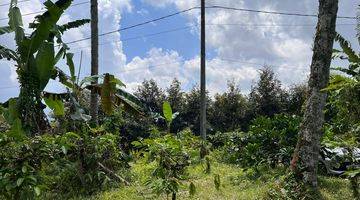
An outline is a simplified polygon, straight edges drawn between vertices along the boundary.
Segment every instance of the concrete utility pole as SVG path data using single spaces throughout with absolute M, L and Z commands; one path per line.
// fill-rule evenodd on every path
M 206 140 L 206 54 L 205 37 L 206 39 L 205 32 L 205 0 L 201 0 L 201 78 L 200 89 L 201 93 L 201 97 L 200 118 L 200 132 L 203 140 Z
M 98 45 L 98 1 L 96 0 L 91 0 L 91 76 L 98 75 L 98 58 L 99 54 Z M 92 122 L 96 124 L 97 124 L 98 119 L 98 96 L 97 92 L 94 87 L 91 92 L 90 109 L 90 114 L 92 118 Z M 97 84 L 98 82 L 97 80 L 92 83 L 93 84 Z

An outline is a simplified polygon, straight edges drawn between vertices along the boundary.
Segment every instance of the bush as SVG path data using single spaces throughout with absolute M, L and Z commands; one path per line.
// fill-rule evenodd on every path
M 167 195 L 172 194 L 172 199 L 176 199 L 176 195 L 179 189 L 180 181 L 184 179 L 185 175 L 185 171 L 186 167 L 190 165 L 190 157 L 187 152 L 181 140 L 175 136 L 171 135 L 165 135 L 165 136 L 153 139 L 146 139 L 140 142 L 133 142 L 134 145 L 138 147 L 145 147 L 147 152 L 146 152 L 149 162 L 155 162 L 156 166 L 152 174 L 152 178 L 147 181 L 147 185 L 149 185 L 154 192 L 158 195 L 163 194 L 163 193 Z
M 0 133 L 0 195 L 8 199 L 33 199 L 47 191 L 69 195 L 90 194 L 96 191 L 119 181 L 109 170 L 114 173 L 126 165 L 126 162 L 121 151 L 118 146 L 118 136 L 108 133 L 93 132 L 84 130 L 78 134 L 70 132 L 63 135 L 44 135 L 32 137 L 28 137 L 18 132 L 10 131 L 4 133 Z
M 300 122 L 300 118 L 296 116 L 290 116 L 281 114 L 283 115 L 276 115 L 272 118 L 264 117 L 259 117 L 252 121 L 252 124 L 248 133 L 239 132 L 225 133 L 224 134 L 218 133 L 210 139 L 215 147 L 220 147 L 223 152 L 221 156 L 223 160 L 229 163 L 238 164 L 244 167 L 251 167 L 263 164 L 267 164 L 273 167 L 280 163 L 285 165 L 289 164 L 297 139 L 298 130 Z

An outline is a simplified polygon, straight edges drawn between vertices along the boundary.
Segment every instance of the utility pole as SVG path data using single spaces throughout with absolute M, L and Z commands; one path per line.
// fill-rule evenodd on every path
M 98 75 L 98 58 L 99 54 L 98 45 L 98 1 L 96 0 L 91 0 L 91 76 Z M 91 92 L 90 109 L 90 114 L 92 118 L 92 122 L 96 124 L 97 124 L 98 119 L 98 96 L 97 92 L 95 88 L 93 88 Z M 98 80 L 96 78 L 96 81 L 92 82 L 92 84 L 97 84 Z
M 206 40 L 205 31 L 205 0 L 201 0 L 201 74 L 201 80 L 200 87 L 201 97 L 200 118 L 200 130 L 201 136 L 203 140 L 206 140 L 206 53 L 205 38 Z

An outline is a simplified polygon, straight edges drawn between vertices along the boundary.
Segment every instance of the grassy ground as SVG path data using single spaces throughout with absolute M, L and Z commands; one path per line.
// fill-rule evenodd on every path
M 262 199 L 269 187 L 276 182 L 279 177 L 284 174 L 284 170 L 279 169 L 275 170 L 266 170 L 260 175 L 252 171 L 245 172 L 241 169 L 235 166 L 218 163 L 213 163 L 212 166 L 211 174 L 204 174 L 204 165 L 200 164 L 189 167 L 189 180 L 195 184 L 196 188 L 196 195 L 193 197 L 189 197 L 188 189 L 190 182 L 183 182 L 183 185 L 177 197 L 181 200 L 191 199 L 212 200 L 249 200 Z M 101 193 L 91 197 L 84 198 L 84 199 L 95 200 L 136 200 L 149 199 L 158 200 L 167 199 L 167 196 L 154 196 L 151 192 L 144 184 L 152 170 L 152 165 L 147 164 L 144 162 L 132 163 L 132 168 L 135 182 L 132 186 L 124 187 Z M 336 178 L 320 177 L 319 183 L 322 196 L 326 199 L 333 200 L 352 200 L 351 191 L 349 188 L 349 183 L 347 180 Z M 221 186 L 220 190 L 216 190 L 214 184 L 214 174 L 219 174 L 221 178 Z

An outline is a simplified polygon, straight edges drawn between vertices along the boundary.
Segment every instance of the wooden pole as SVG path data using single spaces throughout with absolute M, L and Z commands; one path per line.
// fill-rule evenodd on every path
M 205 0 L 201 0 L 201 78 L 200 88 L 201 96 L 200 119 L 200 130 L 201 136 L 203 140 L 206 140 L 206 59 L 205 32 Z
M 96 0 L 91 0 L 91 76 L 98 75 L 98 58 L 99 54 L 98 45 L 98 1 Z M 97 91 L 93 88 L 91 92 L 90 109 L 90 114 L 92 118 L 92 122 L 96 124 L 97 124 L 98 110 L 98 98 Z M 97 84 L 98 82 L 97 80 L 92 83 L 93 84 Z

